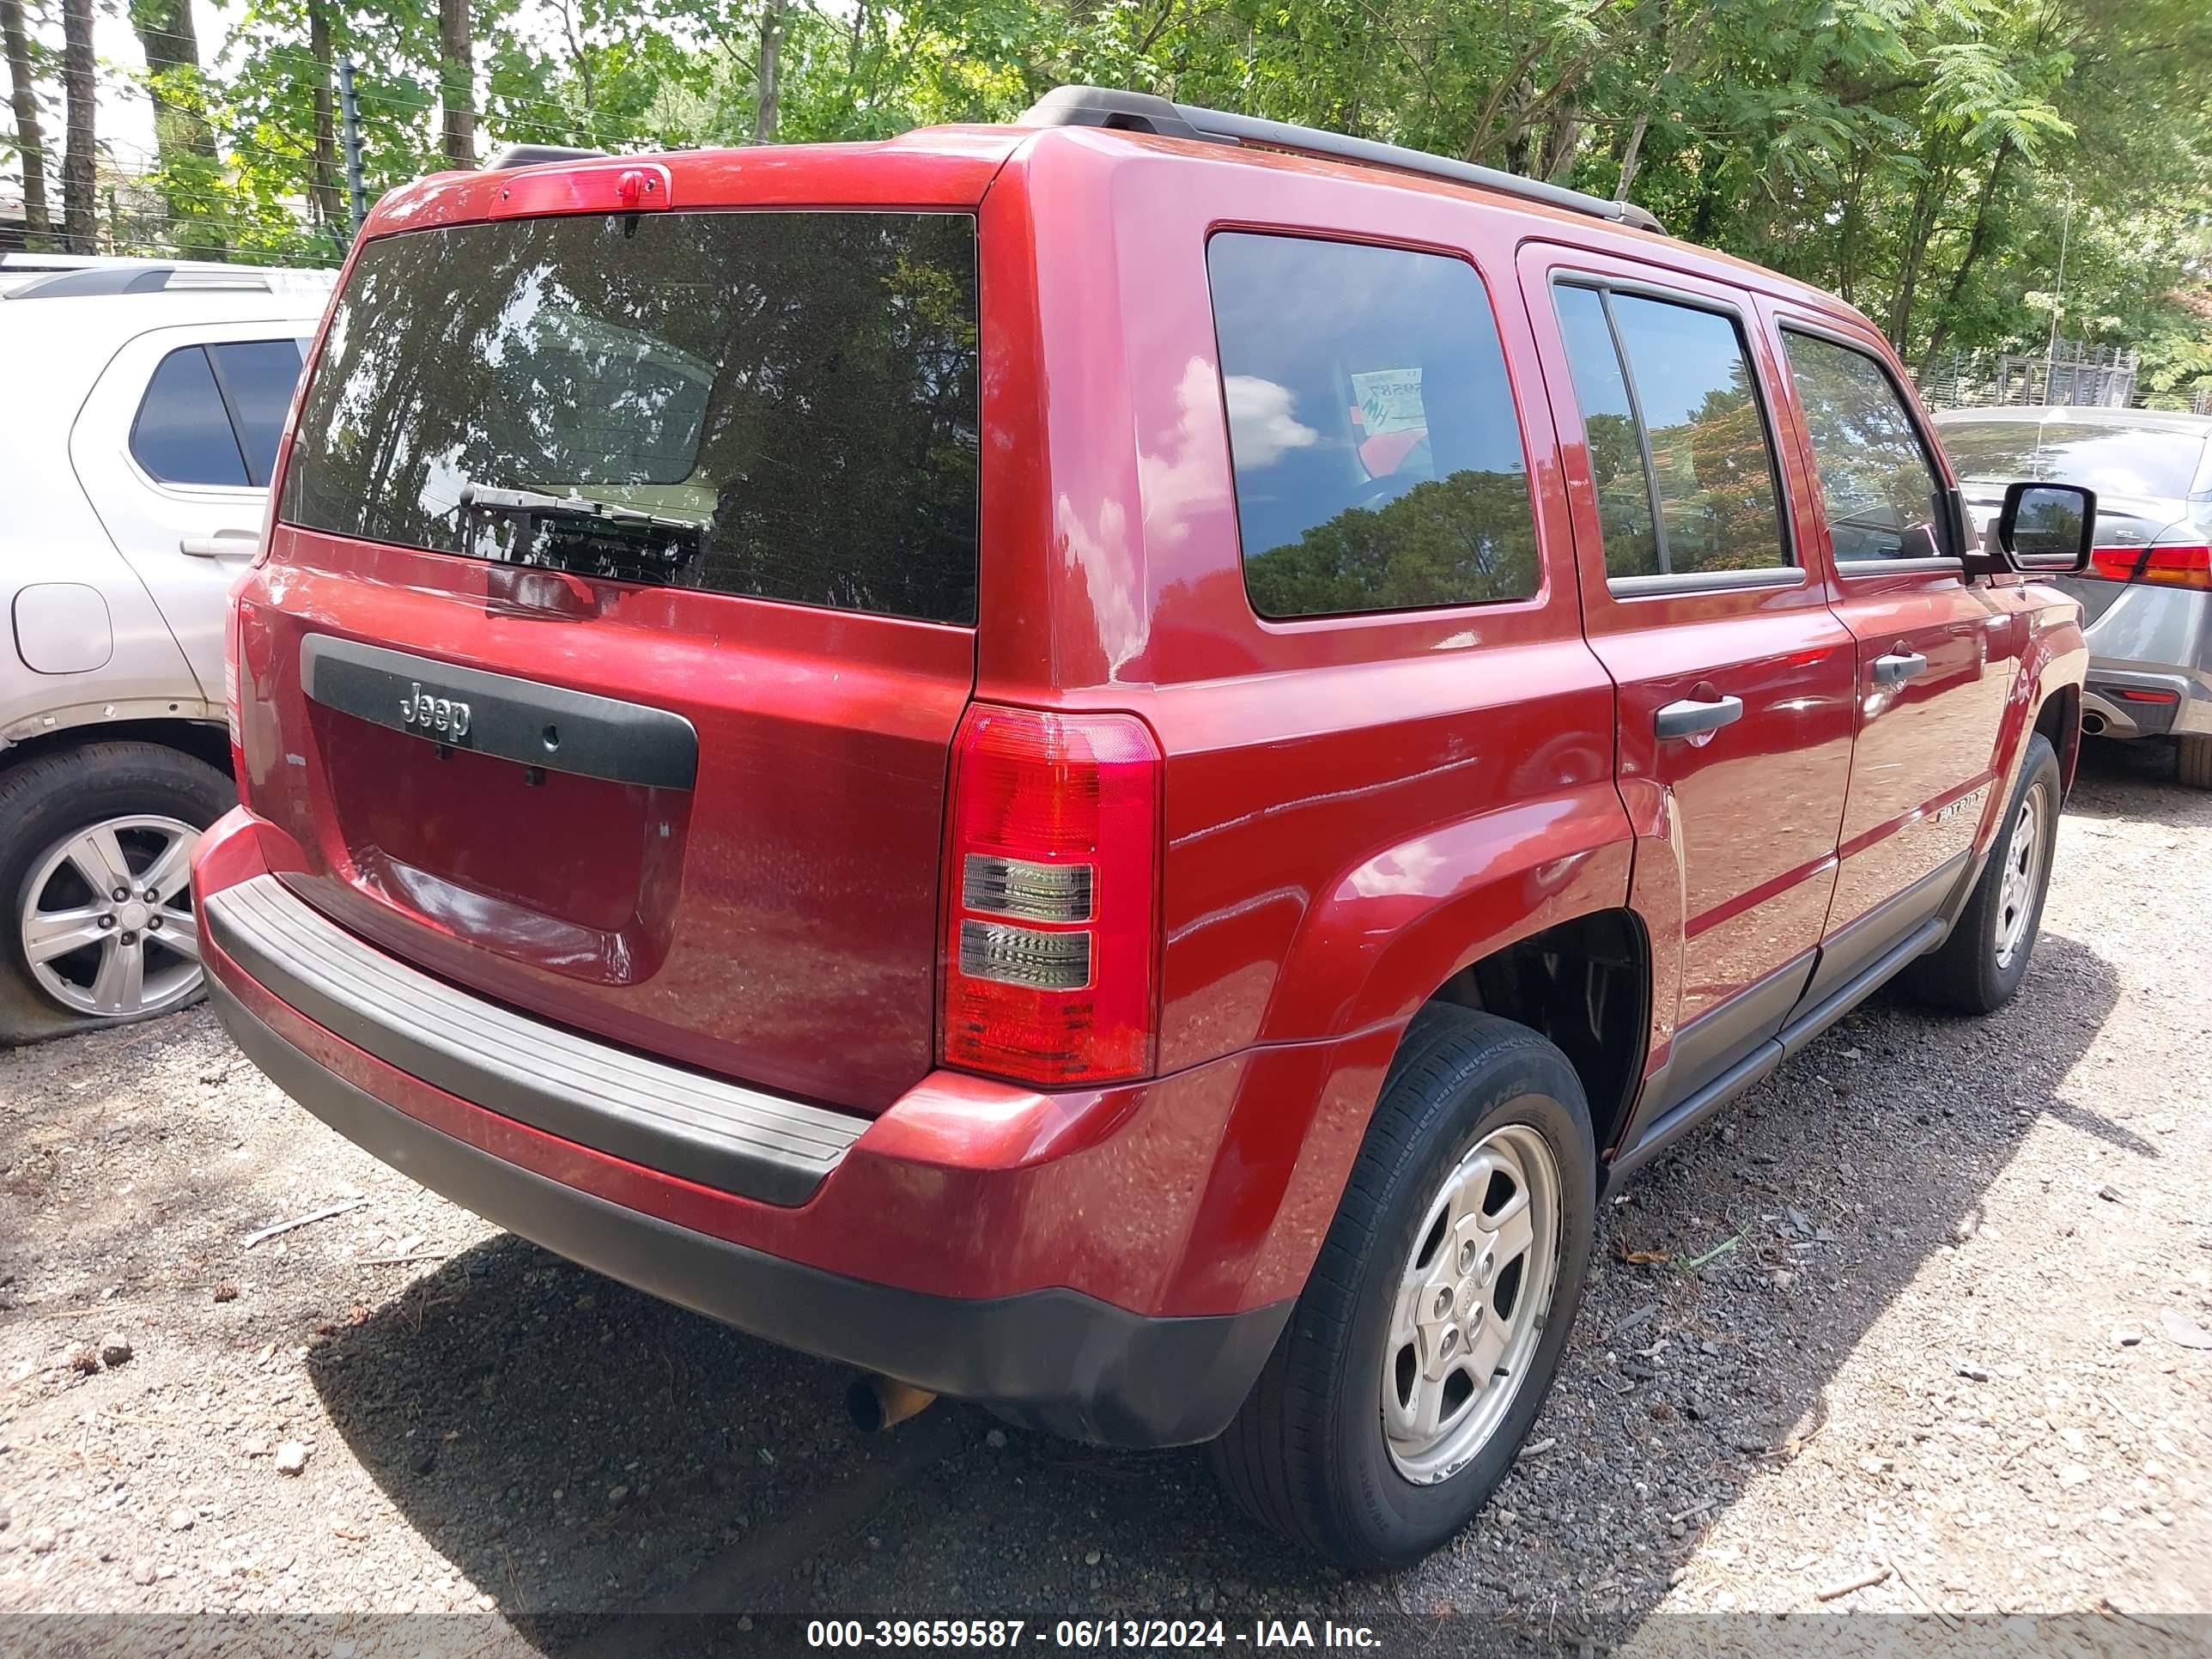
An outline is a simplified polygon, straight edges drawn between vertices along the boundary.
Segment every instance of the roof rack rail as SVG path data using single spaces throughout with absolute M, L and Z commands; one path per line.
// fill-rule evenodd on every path
M 507 146 L 492 156 L 484 165 L 485 171 L 507 170 L 550 163 L 605 158 L 610 152 L 598 149 L 538 143 L 520 143 Z
M 1664 233 L 1664 227 L 1648 210 L 1539 180 L 1404 147 L 1304 126 L 1180 104 L 1155 94 L 1082 85 L 1064 85 L 1042 96 L 1015 124 L 1030 126 L 1091 126 L 1194 140 L 1261 146 L 1422 174 L 1485 188 L 1640 229 Z
M 185 292 L 244 291 L 275 294 L 300 292 L 333 286 L 337 273 L 325 269 L 211 264 L 204 262 L 116 261 L 41 272 L 0 265 L 0 275 L 23 278 L 0 290 L 0 300 L 11 301 Z

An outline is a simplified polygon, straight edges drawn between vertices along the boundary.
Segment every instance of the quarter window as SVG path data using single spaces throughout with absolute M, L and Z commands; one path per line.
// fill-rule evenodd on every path
M 1946 556 L 1950 550 L 1943 530 L 1943 485 L 1906 408 L 1885 370 L 1869 355 L 1821 337 L 1790 331 L 1786 334 L 1787 354 L 1818 471 L 1820 493 L 1836 561 L 1842 562 Z
M 1609 578 L 1784 568 L 1793 562 L 1783 531 L 1777 468 L 1747 348 L 1735 319 L 1723 313 L 1628 293 L 1563 285 L 1555 292 L 1599 495 Z M 1639 475 L 1647 490 L 1648 507 L 1633 502 Z
M 1248 592 L 1261 615 L 1280 618 L 1528 599 L 1540 591 L 1540 574 L 1524 447 L 1487 293 L 1477 272 L 1462 259 L 1405 250 L 1234 232 L 1211 239 L 1208 258 Z

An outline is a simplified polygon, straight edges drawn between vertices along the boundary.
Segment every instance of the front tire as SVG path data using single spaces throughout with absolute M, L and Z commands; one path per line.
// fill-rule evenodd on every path
M 2041 732 L 2030 733 L 2018 783 L 1976 888 L 1944 944 L 1910 965 L 1902 978 L 1905 988 L 1921 1001 L 1954 1012 L 1978 1015 L 1994 1012 L 2014 998 L 2025 975 L 2037 937 L 2047 891 L 2062 795 L 2060 772 L 2054 750 Z
M 1554 1379 L 1587 1273 L 1595 1209 L 1596 1157 L 1587 1104 L 1574 1070 L 1558 1048 L 1526 1026 L 1455 1006 L 1430 1004 L 1410 1024 L 1311 1278 L 1252 1394 L 1211 1453 L 1226 1489 L 1255 1518 L 1314 1553 L 1355 1571 L 1406 1565 L 1439 1547 L 1468 1524 L 1509 1470 Z
M 0 894 L 9 905 L 0 960 L 35 1000 L 76 1021 L 114 1023 L 186 1006 L 204 994 L 196 918 L 188 886 L 190 856 L 200 832 L 232 804 L 235 793 L 224 774 L 191 756 L 152 742 L 97 743 L 30 761 L 0 777 Z

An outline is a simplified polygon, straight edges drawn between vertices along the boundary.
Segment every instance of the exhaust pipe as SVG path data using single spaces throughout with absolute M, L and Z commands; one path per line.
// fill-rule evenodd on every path
M 2099 736 L 2106 731 L 2108 722 L 2102 714 L 2091 710 L 2084 713 L 2081 718 L 2081 729 L 2087 736 Z
M 935 1401 L 937 1395 L 910 1384 L 873 1373 L 855 1379 L 848 1394 L 848 1409 L 855 1428 L 865 1434 L 877 1433 L 916 1415 Z

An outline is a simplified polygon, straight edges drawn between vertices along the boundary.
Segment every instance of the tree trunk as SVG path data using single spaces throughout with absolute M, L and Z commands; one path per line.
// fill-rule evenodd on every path
M 190 252 L 220 258 L 227 245 L 222 225 L 209 212 L 217 167 L 217 147 L 202 107 L 201 66 L 190 0 L 131 0 L 127 14 L 145 57 L 162 192 L 173 240 Z
M 1951 279 L 1934 325 L 1921 368 L 1923 378 L 1929 373 L 1950 331 L 1954 313 L 1963 295 L 1970 273 L 1986 251 L 1989 236 L 1989 219 L 1991 207 L 2014 150 L 2009 136 L 2001 139 L 1995 153 L 1990 172 L 1979 195 L 1966 246 Z
M 760 29 L 754 142 L 764 143 L 775 141 L 780 91 L 780 57 L 786 21 L 787 0 L 765 0 Z
M 319 222 L 327 228 L 349 222 L 340 189 L 333 91 L 333 51 L 329 17 L 323 0 L 309 0 L 308 15 L 311 53 L 313 60 L 312 90 L 313 115 L 313 153 L 314 171 L 309 195 Z
M 1660 101 L 1670 81 L 1677 82 L 1696 64 L 1701 48 L 1701 30 L 1712 9 L 1702 6 L 1687 21 L 1674 40 L 1667 66 L 1660 79 L 1654 82 L 1636 118 L 1621 157 L 1621 169 L 1613 199 L 1626 204 L 1638 166 L 1641 149 L 1649 130 L 1651 106 Z M 1659 42 L 1666 44 L 1665 15 L 1662 11 Z
M 64 252 L 88 255 L 96 252 L 95 192 L 95 122 L 96 69 L 94 48 L 92 0 L 63 0 L 64 51 L 63 72 L 66 138 L 62 173 Z
M 452 167 L 465 169 L 476 167 L 471 21 L 469 0 L 439 0 L 441 103 L 443 106 L 443 152 Z
M 1903 260 L 1890 312 L 1888 333 L 1893 345 L 1901 355 L 1907 350 L 1918 281 L 1923 267 L 1926 246 L 1942 198 L 1943 179 L 1948 169 L 1934 135 L 1923 150 L 1923 170 L 1914 196 L 1905 240 Z
M 11 98 L 22 169 L 25 220 L 28 240 L 33 247 L 46 247 L 52 234 L 46 194 L 46 155 L 26 29 L 21 0 L 0 0 L 0 41 L 3 41 L 11 82 Z
M 1620 176 L 1613 199 L 1618 203 L 1626 203 L 1637 170 L 1641 149 L 1649 125 L 1649 109 L 1638 112 L 1622 155 Z
M 1579 104 L 1571 101 L 1553 117 L 1547 132 L 1540 176 L 1554 185 L 1565 183 L 1574 167 L 1579 149 L 1583 124 Z

